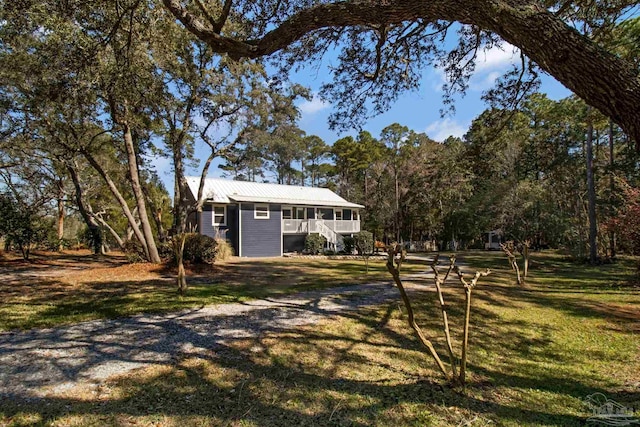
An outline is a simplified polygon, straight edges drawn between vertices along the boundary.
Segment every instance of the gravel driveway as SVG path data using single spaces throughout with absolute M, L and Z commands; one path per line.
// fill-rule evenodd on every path
M 29 399 L 57 393 L 82 384 L 95 384 L 111 376 L 153 364 L 166 364 L 185 356 L 209 353 L 234 340 L 260 336 L 265 333 L 283 331 L 335 316 L 343 312 L 399 299 L 399 294 L 391 282 L 385 282 L 305 292 L 286 297 L 248 301 L 244 303 L 225 304 L 159 315 L 140 315 L 126 318 L 85 322 L 65 327 L 17 332 L 0 333 L 0 399 Z M 406 277 L 417 282 L 430 278 L 428 273 Z

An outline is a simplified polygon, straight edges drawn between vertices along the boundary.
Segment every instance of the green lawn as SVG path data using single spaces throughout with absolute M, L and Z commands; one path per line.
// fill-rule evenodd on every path
M 371 259 L 368 274 L 363 260 L 339 260 L 296 258 L 271 258 L 255 260 L 246 259 L 197 269 L 197 274 L 189 277 L 190 286 L 186 295 L 181 298 L 176 291 L 174 273 L 165 267 L 148 264 L 124 265 L 107 260 L 103 267 L 94 261 L 91 270 L 70 273 L 60 277 L 43 277 L 9 280 L 0 283 L 0 331 L 41 327 L 49 327 L 103 318 L 113 318 L 143 313 L 172 311 L 214 304 L 245 301 L 251 299 L 288 294 L 308 290 L 373 282 L 382 280 L 391 281 L 383 261 Z M 417 272 L 425 268 L 423 264 L 407 263 L 408 271 Z M 77 265 L 84 263 L 81 258 L 73 260 Z
M 583 426 L 589 413 L 582 400 L 597 391 L 627 406 L 640 407 L 640 289 L 630 282 L 637 260 L 623 259 L 618 264 L 596 267 L 574 264 L 553 253 L 533 253 L 534 264 L 526 288 L 517 288 L 505 257 L 498 253 L 472 252 L 460 255 L 466 264 L 475 268 L 492 267 L 492 275 L 481 279 L 474 295 L 471 323 L 470 376 L 466 392 L 447 386 L 406 325 L 406 316 L 398 303 L 360 311 L 286 333 L 270 333 L 259 338 L 230 344 L 211 355 L 178 360 L 172 365 L 141 370 L 91 390 L 77 389 L 42 401 L 0 403 L 0 425 L 28 425 L 259 426 L 324 425 L 357 426 L 501 425 L 512 426 Z M 433 338 L 444 357 L 439 321 L 440 313 L 433 292 L 412 293 L 419 322 Z M 459 342 L 463 295 L 453 280 L 444 290 L 457 349 Z

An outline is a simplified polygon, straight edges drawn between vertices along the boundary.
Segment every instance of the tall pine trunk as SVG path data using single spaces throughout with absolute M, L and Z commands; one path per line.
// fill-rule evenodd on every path
M 589 119 L 586 138 L 586 172 L 587 178 L 588 200 L 589 237 L 589 260 L 590 264 L 595 264 L 597 261 L 597 234 L 596 211 L 596 197 L 593 166 L 593 125 L 590 119 Z
M 609 141 L 609 183 L 610 187 L 609 204 L 609 217 L 613 218 L 615 215 L 614 199 L 615 195 L 615 182 L 614 178 L 615 174 L 614 167 L 615 167 L 614 158 L 614 124 L 610 119 L 608 133 Z M 614 228 L 610 226 L 609 235 L 610 256 L 613 260 L 616 256 L 616 236 Z

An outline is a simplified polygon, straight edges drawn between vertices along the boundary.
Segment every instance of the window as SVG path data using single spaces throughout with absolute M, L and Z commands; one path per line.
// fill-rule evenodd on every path
M 359 214 L 358 210 L 354 210 L 352 213 L 352 220 L 357 221 L 355 220 L 359 220 Z
M 269 219 L 270 216 L 269 211 L 269 206 L 267 205 L 260 205 L 256 204 L 254 207 L 254 218 L 257 219 Z
M 342 220 L 343 218 L 343 214 L 342 210 L 335 210 L 335 220 Z
M 222 205 L 214 205 L 212 208 L 212 224 L 215 226 L 222 226 L 226 225 L 226 206 Z
M 301 219 L 299 220 L 305 219 L 305 210 L 307 210 L 303 207 L 298 207 L 294 208 L 294 218 L 297 219 Z
M 283 207 L 282 210 L 282 219 L 292 219 L 292 208 L 290 207 Z

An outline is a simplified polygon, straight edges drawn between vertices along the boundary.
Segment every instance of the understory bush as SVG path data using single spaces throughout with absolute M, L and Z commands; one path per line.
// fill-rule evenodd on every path
M 197 264 L 202 263 L 213 264 L 216 258 L 218 244 L 214 238 L 196 233 L 189 233 L 186 237 L 183 256 L 185 261 Z
M 228 259 L 234 255 L 234 251 L 233 248 L 228 240 L 220 238 L 215 239 L 217 245 L 217 249 L 215 257 L 215 261 L 224 261 Z
M 212 264 L 216 261 L 223 261 L 234 255 L 233 249 L 230 243 L 226 239 L 218 238 L 214 238 L 196 233 L 187 233 L 186 235 L 183 256 L 183 261 L 195 264 L 202 264 L 200 263 Z M 171 240 L 158 244 L 158 251 L 162 261 L 175 263 L 176 259 L 173 245 Z
M 315 234 L 310 234 L 306 236 L 305 241 L 305 252 L 315 255 L 320 254 L 323 250 L 326 241 L 325 237 L 321 236 L 320 234 L 314 233 Z
M 374 243 L 373 234 L 368 231 L 361 231 L 354 235 L 354 243 L 359 255 L 370 255 L 373 251 L 374 247 Z
M 352 254 L 355 247 L 355 241 L 353 237 L 347 236 L 343 238 L 344 252 L 347 254 Z
M 146 261 L 146 256 L 143 248 L 140 242 L 136 240 L 129 240 L 124 243 L 124 245 L 122 249 L 129 263 L 141 263 Z
M 167 239 L 167 241 L 162 242 L 157 245 L 158 253 L 160 257 L 163 262 L 171 262 L 175 261 L 175 256 L 173 247 L 171 241 Z
M 0 194 L 0 234 L 4 239 L 4 243 L 5 249 L 11 249 L 17 247 L 21 252 L 25 260 L 29 259 L 30 250 L 37 246 L 46 244 L 47 236 L 47 232 L 49 225 L 45 219 L 35 213 L 31 208 L 20 203 L 10 194 Z

